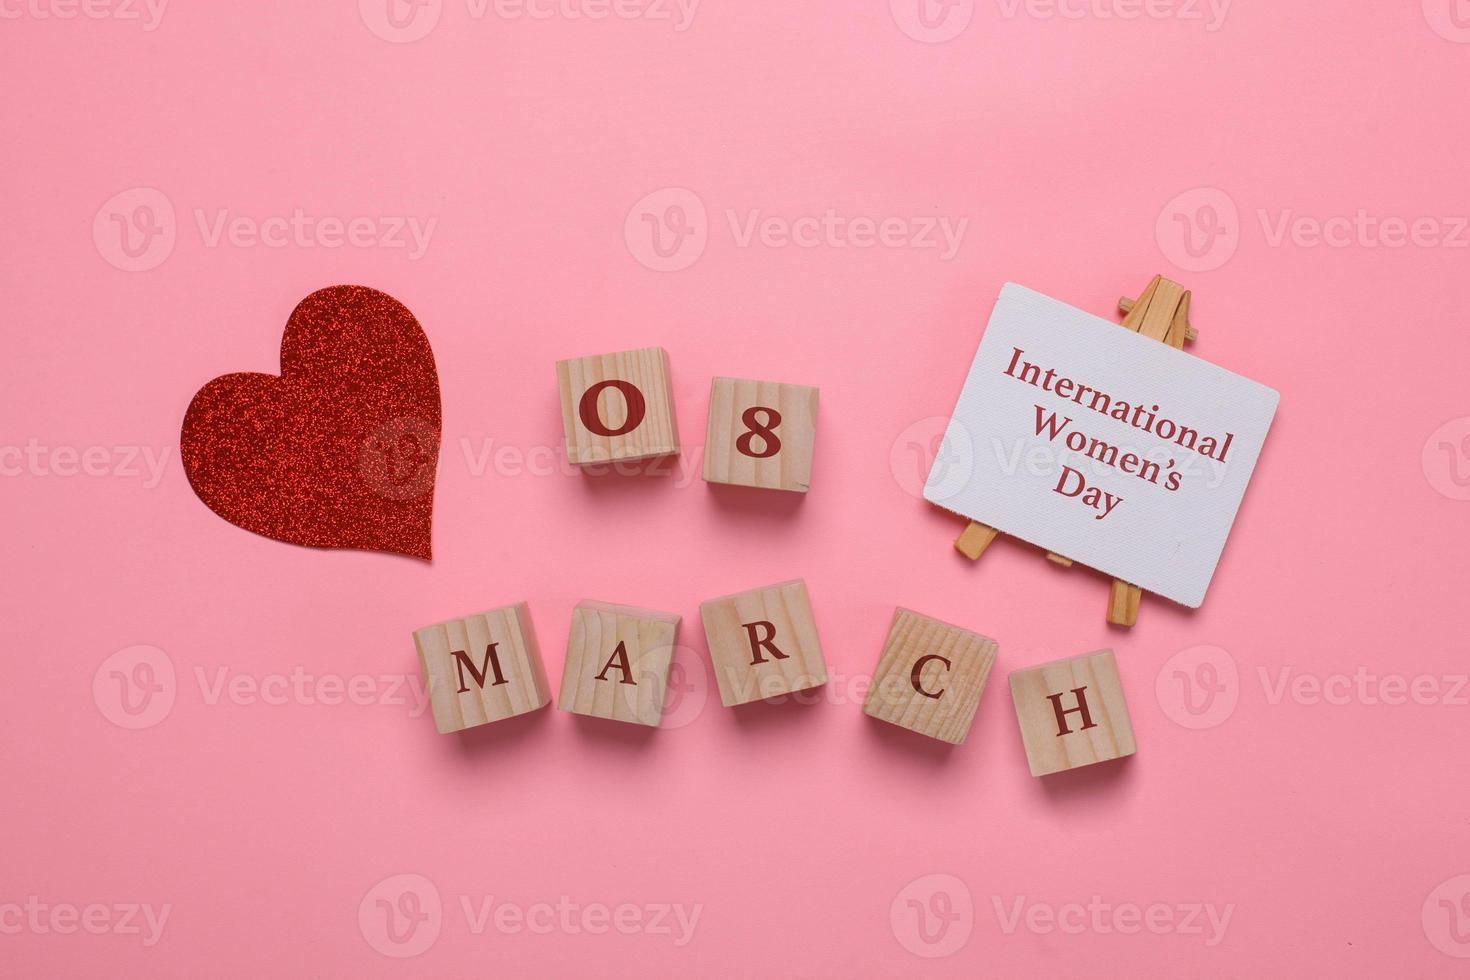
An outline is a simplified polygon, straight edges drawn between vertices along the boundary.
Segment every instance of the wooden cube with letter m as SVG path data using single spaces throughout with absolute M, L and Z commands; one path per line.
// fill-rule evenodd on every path
M 414 636 L 438 732 L 450 733 L 538 710 L 550 702 L 550 690 L 526 602 L 418 629 Z

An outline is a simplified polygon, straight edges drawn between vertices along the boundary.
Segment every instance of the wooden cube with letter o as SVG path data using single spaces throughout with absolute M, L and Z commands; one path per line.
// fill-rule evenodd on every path
M 680 451 L 667 352 L 663 348 L 657 347 L 564 360 L 556 364 L 568 460 L 577 466 L 676 455 Z

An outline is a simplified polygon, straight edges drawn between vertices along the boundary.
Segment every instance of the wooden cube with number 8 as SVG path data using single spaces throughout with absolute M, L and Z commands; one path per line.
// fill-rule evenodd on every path
M 712 382 L 703 476 L 709 482 L 806 493 L 810 486 L 819 389 L 801 385 L 717 377 Z

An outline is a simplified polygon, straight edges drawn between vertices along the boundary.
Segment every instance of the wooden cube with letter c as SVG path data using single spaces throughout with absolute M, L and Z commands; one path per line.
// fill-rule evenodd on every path
M 582 601 L 573 611 L 565 667 L 560 690 L 559 706 L 563 711 L 655 727 L 661 722 L 680 615 L 609 603 Z
M 919 614 L 905 608 L 897 608 L 864 704 L 865 714 L 950 744 L 961 744 L 965 740 L 997 656 L 998 644 L 988 637 Z
M 796 580 L 707 601 L 701 604 L 701 616 L 723 705 L 728 707 L 825 685 L 828 677 L 805 582 Z
M 440 734 L 456 732 L 540 709 L 550 702 L 550 690 L 526 602 L 418 629 L 414 636 L 436 725 Z
M 680 452 L 673 400 L 668 355 L 664 349 L 657 347 L 564 360 L 556 363 L 568 459 L 576 466 L 674 455 Z
M 1103 650 L 1010 673 L 1009 680 L 1027 758 L 1033 777 L 1046 775 L 1134 755 L 1137 747 L 1113 651 Z
M 712 381 L 703 472 L 703 478 L 709 482 L 806 493 L 810 487 L 819 389 L 800 385 L 717 377 Z

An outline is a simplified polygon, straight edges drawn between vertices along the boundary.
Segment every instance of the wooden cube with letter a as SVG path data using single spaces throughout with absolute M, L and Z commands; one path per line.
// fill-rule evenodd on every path
M 821 686 L 827 682 L 827 673 L 805 582 L 797 580 L 707 601 L 700 608 L 722 702 L 727 707 Z
M 550 690 L 526 602 L 418 629 L 414 637 L 438 732 L 455 732 L 540 709 L 550 702 Z
M 674 408 L 668 355 L 660 347 L 563 360 L 556 364 L 568 458 L 573 464 L 583 465 L 675 455 L 680 451 Z
M 997 656 L 998 645 L 990 638 L 899 607 L 895 613 L 864 707 L 865 714 L 951 744 L 964 743 Z
M 679 615 L 622 605 L 583 600 L 574 608 L 559 701 L 561 710 L 607 719 L 656 727 L 660 724 L 679 621 Z
M 709 482 L 806 493 L 810 487 L 819 389 L 800 385 L 716 377 L 712 381 L 703 476 Z
M 1113 651 L 1103 650 L 1010 673 L 1009 681 L 1031 774 L 1041 776 L 1133 755 L 1137 749 Z

